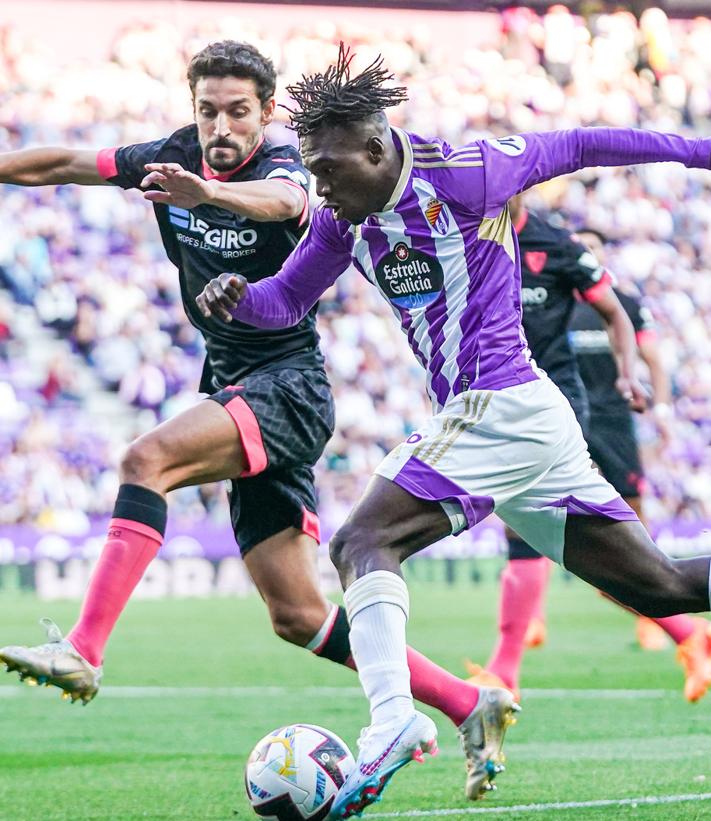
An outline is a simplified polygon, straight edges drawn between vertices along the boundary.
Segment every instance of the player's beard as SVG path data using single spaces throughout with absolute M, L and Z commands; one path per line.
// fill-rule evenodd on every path
M 228 171 L 240 165 L 255 145 L 241 146 L 237 143 L 228 139 L 216 139 L 208 142 L 205 147 L 204 152 L 205 159 L 210 168 L 217 172 L 223 172 Z M 218 149 L 228 149 L 228 151 L 223 153 Z

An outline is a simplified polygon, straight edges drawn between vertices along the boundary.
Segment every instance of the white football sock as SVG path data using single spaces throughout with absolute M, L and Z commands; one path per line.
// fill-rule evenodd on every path
M 406 625 L 409 609 L 409 596 L 406 584 L 400 576 L 388 571 L 373 571 L 358 579 L 345 590 L 344 600 L 350 624 L 350 645 L 362 686 L 369 701 L 373 724 L 381 724 L 413 714 L 414 708 L 410 687 L 410 674 L 407 662 L 406 637 Z

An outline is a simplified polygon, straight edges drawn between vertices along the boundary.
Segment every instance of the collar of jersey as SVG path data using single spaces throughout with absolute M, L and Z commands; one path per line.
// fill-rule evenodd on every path
M 222 182 L 229 180 L 233 175 L 246 166 L 262 146 L 266 137 L 262 135 L 261 139 L 247 157 L 236 167 L 227 171 L 218 173 L 213 171 L 206 162 L 203 156 L 202 161 L 202 171 L 205 180 L 210 180 L 215 179 Z
M 379 213 L 392 211 L 400 200 L 411 174 L 413 166 L 413 153 L 412 148 L 408 134 L 404 131 L 393 126 L 390 129 L 399 140 L 403 154 L 403 164 L 399 178 L 391 196 L 387 203 Z

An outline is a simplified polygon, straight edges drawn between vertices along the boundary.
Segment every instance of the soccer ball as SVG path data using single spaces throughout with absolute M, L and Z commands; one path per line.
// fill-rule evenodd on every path
M 336 794 L 356 764 L 346 744 L 337 735 L 319 726 L 304 724 L 295 724 L 276 729 L 259 741 L 249 757 L 245 771 L 245 787 L 252 807 L 258 816 L 273 821 L 323 821 L 327 816 Z

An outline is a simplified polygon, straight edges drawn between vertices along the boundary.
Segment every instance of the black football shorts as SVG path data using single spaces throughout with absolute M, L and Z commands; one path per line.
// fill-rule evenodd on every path
M 333 398 L 324 370 L 285 369 L 272 372 L 262 372 L 247 376 L 236 385 L 226 387 L 207 398 L 224 406 L 239 429 L 248 464 L 247 471 L 232 480 L 229 494 L 232 526 L 242 555 L 264 540 L 291 526 L 320 539 L 313 470 L 334 430 L 335 418 Z
M 626 410 L 611 415 L 592 412 L 586 437 L 590 454 L 602 474 L 621 496 L 627 498 L 641 496 L 644 476 L 631 412 Z

